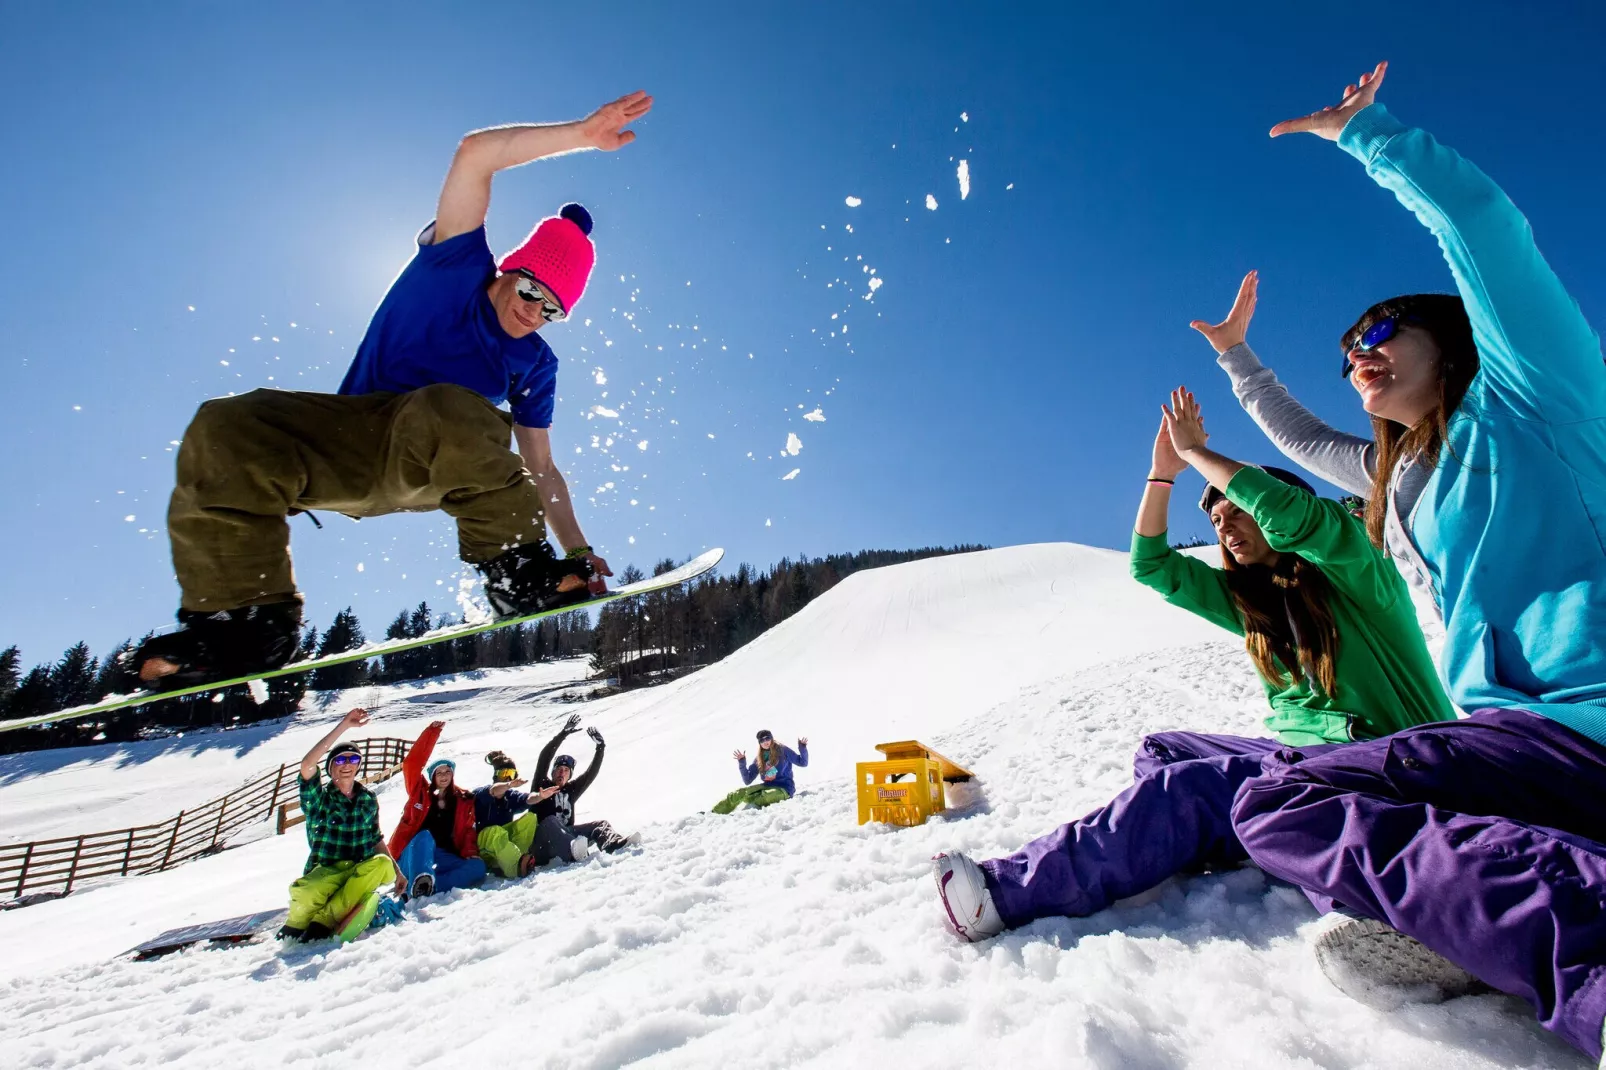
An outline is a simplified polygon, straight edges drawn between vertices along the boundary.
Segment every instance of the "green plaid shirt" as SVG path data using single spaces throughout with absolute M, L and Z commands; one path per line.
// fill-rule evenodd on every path
M 310 852 L 304 874 L 319 866 L 345 861 L 360 862 L 379 852 L 382 839 L 378 818 L 377 797 L 361 783 L 356 784 L 349 799 L 331 783 L 325 785 L 316 770 L 312 779 L 300 781 L 300 803 L 305 818 Z

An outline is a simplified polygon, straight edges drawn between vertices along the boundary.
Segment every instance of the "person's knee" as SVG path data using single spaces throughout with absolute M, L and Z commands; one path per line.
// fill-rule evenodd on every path
M 1238 786 L 1232 801 L 1231 818 L 1234 828 L 1241 839 L 1263 825 L 1265 818 L 1287 810 L 1305 786 L 1291 778 L 1271 776 L 1249 778 Z
M 509 427 L 500 412 L 483 396 L 477 392 L 457 384 L 441 383 L 422 387 L 409 393 L 404 404 L 410 414 L 423 417 L 437 422 L 443 435 L 474 435 L 489 432 L 504 437 Z

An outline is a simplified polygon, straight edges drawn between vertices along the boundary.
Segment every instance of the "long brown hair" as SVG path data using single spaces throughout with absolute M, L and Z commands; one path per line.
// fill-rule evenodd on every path
M 760 772 L 779 765 L 784 753 L 780 742 L 772 737 L 771 741 L 768 746 L 761 744 L 758 749 L 755 762 Z
M 1479 368 L 1479 358 L 1462 297 L 1444 294 L 1417 294 L 1398 297 L 1373 305 L 1342 335 L 1341 346 L 1346 354 L 1373 323 L 1395 316 L 1427 331 L 1439 349 L 1437 376 L 1438 400 L 1434 410 L 1410 427 L 1375 416 L 1370 417 L 1377 454 L 1365 518 L 1368 535 L 1374 545 L 1382 548 L 1391 474 L 1400 457 L 1414 454 L 1430 467 L 1436 465 L 1448 435 L 1448 418 L 1457 410 Z
M 1239 565 L 1223 545 L 1222 552 L 1228 591 L 1244 625 L 1246 649 L 1260 676 L 1276 686 L 1287 686 L 1290 682 L 1287 669 L 1315 683 L 1326 696 L 1336 697 L 1336 661 L 1338 634 L 1330 606 L 1333 586 L 1320 568 L 1293 553 L 1283 553 L 1276 565 Z

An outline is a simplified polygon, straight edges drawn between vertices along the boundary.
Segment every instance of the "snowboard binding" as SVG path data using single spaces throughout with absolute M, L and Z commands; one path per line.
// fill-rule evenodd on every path
M 207 613 L 179 610 L 180 630 L 150 638 L 125 656 L 124 668 L 136 675 L 142 684 L 153 690 L 169 690 L 260 673 L 285 666 L 295 656 L 300 638 L 301 603 L 289 601 Z
M 499 619 L 529 615 L 583 602 L 590 598 L 589 582 L 595 573 L 586 558 L 558 559 L 547 541 L 541 541 L 512 548 L 492 560 L 473 565 L 484 577 L 486 595 Z

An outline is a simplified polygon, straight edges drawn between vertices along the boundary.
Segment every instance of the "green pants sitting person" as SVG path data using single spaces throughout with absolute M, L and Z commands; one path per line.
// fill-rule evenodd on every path
M 365 929 L 379 903 L 378 889 L 395 881 L 398 896 L 406 887 L 389 855 L 379 828 L 377 798 L 357 779 L 363 760 L 361 751 L 352 743 L 334 745 L 344 730 L 368 724 L 367 712 L 354 708 L 305 755 L 300 767 L 300 798 L 310 849 L 303 875 L 290 885 L 290 907 L 280 938 L 311 940 L 335 935 L 347 941 Z M 327 751 L 328 784 L 321 782 L 319 761 Z
M 532 849 L 538 826 L 538 819 L 532 808 L 559 790 L 555 786 L 533 794 L 514 790 L 528 781 L 520 778 L 514 762 L 501 751 L 492 751 L 485 759 L 493 768 L 493 783 L 474 792 L 475 819 L 480 856 L 492 870 L 509 879 L 527 875 L 536 864 Z
M 796 790 L 792 772 L 793 766 L 806 767 L 808 763 L 807 737 L 799 737 L 797 751 L 776 742 L 768 729 L 757 732 L 759 750 L 753 763 L 748 764 L 744 750 L 733 751 L 743 782 L 749 786 L 732 792 L 712 808 L 713 813 L 728 814 L 744 805 L 759 808 L 790 798 Z

